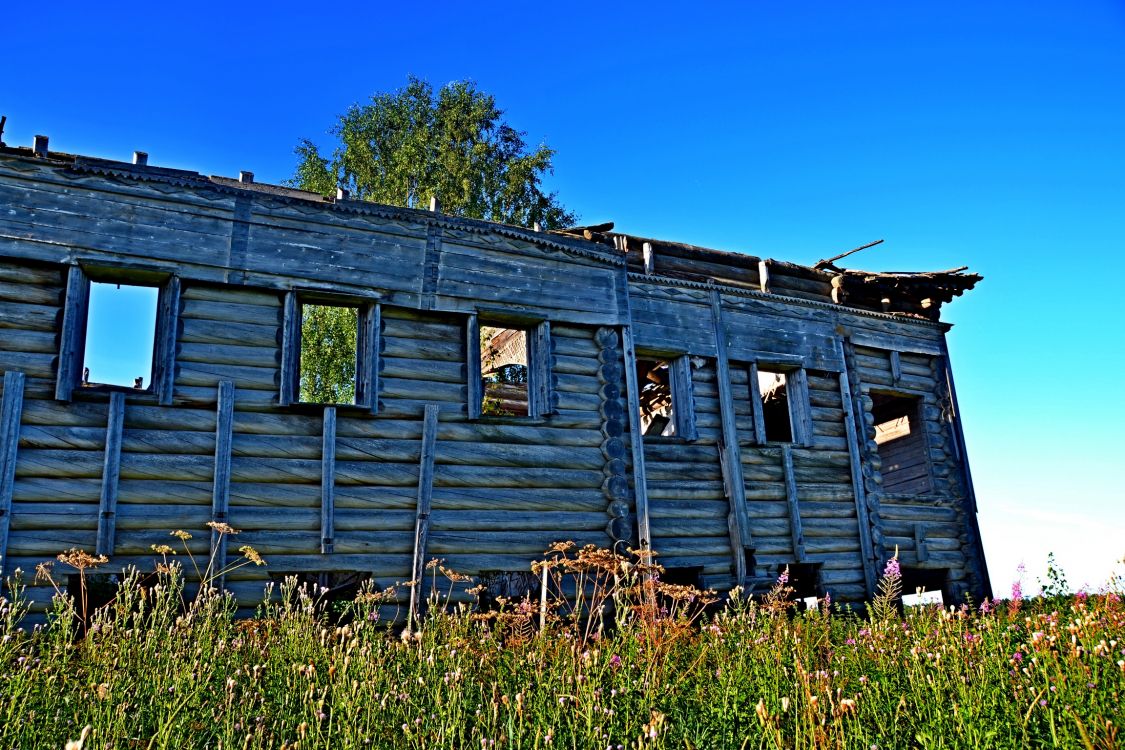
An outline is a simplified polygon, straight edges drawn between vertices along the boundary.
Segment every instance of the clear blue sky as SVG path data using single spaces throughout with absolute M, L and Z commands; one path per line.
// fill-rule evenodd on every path
M 953 354 L 993 580 L 1000 593 L 1024 559 L 1032 584 L 1053 549 L 1075 583 L 1103 581 L 1113 561 L 1125 555 L 1125 341 L 1119 309 L 1125 260 L 1125 2 L 1105 0 L 1068 3 L 742 3 L 729 5 L 633 4 L 364 4 L 364 9 L 279 2 L 264 4 L 42 4 L 7 19 L 0 111 L 10 117 L 6 141 L 28 145 L 36 132 L 48 134 L 55 149 L 127 159 L 135 148 L 151 152 L 151 163 L 231 176 L 246 168 L 266 182 L 287 178 L 294 168 L 293 145 L 302 135 L 323 142 L 335 115 L 373 92 L 400 87 L 411 72 L 437 84 L 468 77 L 496 96 L 512 123 L 558 150 L 552 188 L 588 222 L 611 220 L 627 231 L 807 263 L 878 238 L 887 242 L 855 259 L 875 269 L 941 269 L 966 264 L 987 277 L 978 289 L 947 307 Z

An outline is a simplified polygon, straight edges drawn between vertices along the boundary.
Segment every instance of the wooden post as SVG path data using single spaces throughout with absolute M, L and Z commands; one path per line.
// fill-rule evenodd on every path
M 323 429 L 321 487 L 321 554 L 332 554 L 334 547 L 334 499 L 336 440 L 336 407 L 325 407 L 323 414 Z
M 234 393 L 233 381 L 219 381 L 217 393 L 216 435 L 212 500 L 212 520 L 217 523 L 229 523 L 229 509 Z M 212 529 L 210 550 L 213 572 L 222 571 L 226 564 L 227 536 Z M 223 577 L 219 576 L 215 581 L 216 587 L 221 589 L 224 585 Z
M 751 407 L 754 426 L 754 441 L 756 445 L 765 445 L 767 441 L 763 406 L 759 378 L 758 366 L 756 361 L 752 361 L 749 366 L 749 383 Z
M 476 419 L 480 417 L 482 412 L 482 393 L 480 347 L 480 330 L 478 317 L 475 313 L 468 316 L 465 327 L 465 341 L 467 384 L 467 407 L 469 419 Z
M 871 543 L 870 521 L 868 516 L 854 413 L 846 366 L 839 374 L 840 395 L 844 413 L 845 437 L 848 447 L 850 472 L 857 517 L 857 521 L 865 583 L 868 595 L 873 597 L 876 586 L 876 573 L 875 552 Z M 841 348 L 841 361 L 844 355 L 838 338 L 836 345 Z
M 811 409 L 809 398 L 807 375 L 806 370 L 802 367 L 786 374 L 786 383 L 791 422 L 793 443 L 804 446 L 811 445 L 813 437 L 813 431 Z
M 552 347 L 549 321 L 543 321 L 527 332 L 528 380 L 528 416 L 535 418 L 546 416 L 554 411 L 552 391 Z
M 915 550 L 917 562 L 921 563 L 927 561 L 929 557 L 928 550 L 926 543 L 926 525 L 921 523 L 916 523 L 914 527 L 914 532 Z
M 96 554 L 101 555 L 112 556 L 114 552 L 115 520 L 120 470 L 121 450 L 125 402 L 123 392 L 114 392 L 110 396 L 102 481 L 96 544 Z
M 673 413 L 676 430 L 676 436 L 688 441 L 695 441 L 698 437 L 695 415 L 692 370 L 690 355 L 682 355 L 672 360 L 670 364 L 670 376 L 672 393 Z
M 803 563 L 807 558 L 804 545 L 802 523 L 800 515 L 797 489 L 793 467 L 792 446 L 784 443 L 781 447 L 781 453 L 790 521 L 792 544 L 795 558 L 798 563 Z
M 636 371 L 636 354 L 631 326 L 625 325 L 622 330 L 628 405 L 628 413 L 634 482 L 635 504 L 637 515 L 639 550 L 651 551 L 651 538 L 644 451 L 639 402 L 639 387 Z
M 281 359 L 279 404 L 286 407 L 299 399 L 299 370 L 301 319 L 299 302 L 296 291 L 289 291 L 284 295 L 283 311 L 282 354 Z
M 745 495 L 745 484 L 743 475 L 727 348 L 727 332 L 722 312 L 720 292 L 711 290 L 712 321 L 716 347 L 716 379 L 718 384 L 721 424 L 720 465 L 730 508 L 728 519 L 728 528 L 731 534 L 732 552 L 737 585 L 743 586 L 747 575 L 745 550 L 753 548 Z
M 439 409 L 436 404 L 427 404 L 425 408 L 419 468 L 419 478 L 416 511 L 416 525 L 412 569 L 412 584 L 408 617 L 408 624 L 413 624 L 420 613 L 422 584 L 425 570 L 425 554 L 432 500 L 435 449 Z
M 56 384 L 55 399 L 69 403 L 73 388 L 78 381 L 81 368 L 85 344 L 90 285 L 88 277 L 80 266 L 74 265 L 69 268 L 64 306 Z
M 357 380 L 357 396 L 356 401 L 358 405 L 368 407 L 371 414 L 377 414 L 379 409 L 379 395 L 381 331 L 382 325 L 380 303 L 369 303 L 361 311 L 359 346 L 357 368 L 360 376 Z
M 7 569 L 7 551 L 18 444 L 23 403 L 25 376 L 21 371 L 7 371 L 4 375 L 4 385 L 2 407 L 0 407 L 0 590 L 3 589 L 4 582 L 9 573 Z
M 156 330 L 156 345 L 153 354 L 154 359 L 152 388 L 161 405 L 172 405 L 175 371 L 176 345 L 181 288 L 179 276 L 173 276 L 160 288 Z
M 902 375 L 901 370 L 901 361 L 899 351 L 895 350 L 889 350 L 889 361 L 893 384 L 897 385 L 900 383 Z
M 849 389 L 850 408 L 853 413 L 852 423 L 855 431 L 847 436 L 850 445 L 854 440 L 860 461 L 858 490 L 856 494 L 857 504 L 862 496 L 864 502 L 870 535 L 871 553 L 880 564 L 887 557 L 881 518 L 881 475 L 876 466 L 879 462 L 875 443 L 868 424 L 858 369 L 855 359 L 854 345 L 848 336 L 838 338 L 845 364 L 841 384 Z M 873 570 L 879 566 L 873 561 Z

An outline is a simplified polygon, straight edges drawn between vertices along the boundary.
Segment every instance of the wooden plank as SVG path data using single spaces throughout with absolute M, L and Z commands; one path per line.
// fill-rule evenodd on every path
M 285 293 L 283 308 L 282 356 L 281 361 L 279 406 L 289 406 L 297 400 L 298 394 L 300 339 L 300 308 L 295 290 Z
M 360 335 L 357 356 L 359 375 L 357 382 L 356 404 L 369 408 L 371 414 L 378 414 L 379 409 L 381 352 L 382 308 L 379 303 L 369 303 L 361 309 Z
M 750 397 L 754 429 L 754 444 L 759 445 L 765 445 L 767 441 L 762 399 L 760 387 L 758 365 L 756 361 L 752 361 L 749 365 L 749 377 L 748 384 L 750 392 Z
M 527 331 L 527 354 L 529 362 L 528 375 L 528 415 L 533 418 L 541 418 L 556 411 L 552 390 L 552 349 L 550 321 L 543 321 Z
M 334 530 L 336 455 L 336 407 L 325 407 L 323 414 L 322 454 L 321 469 L 321 553 L 326 555 L 334 551 Z
M 160 289 L 159 293 L 153 361 L 153 390 L 161 405 L 171 405 L 173 397 L 175 375 L 176 343 L 180 305 L 181 287 L 180 277 L 173 275 Z
M 101 489 L 96 546 L 96 554 L 101 555 L 112 556 L 114 552 L 116 510 L 121 463 L 121 447 L 125 405 L 124 394 L 120 392 L 114 392 L 110 396 Z
M 59 359 L 55 393 L 55 399 L 62 401 L 70 401 L 73 388 L 79 382 L 85 346 L 87 315 L 88 316 L 90 283 L 83 269 L 77 265 L 72 265 L 68 272 L 62 329 L 60 335 Z
M 631 326 L 623 326 L 622 333 L 624 352 L 624 362 L 627 390 L 630 442 L 634 480 L 635 505 L 638 526 L 639 548 L 645 551 L 651 550 L 650 520 L 644 452 L 639 402 L 639 387 L 636 374 L 636 352 Z
M 480 352 L 480 330 L 478 317 L 475 313 L 468 316 L 465 325 L 465 339 L 464 350 L 466 359 L 467 383 L 467 410 L 469 419 L 477 419 L 481 417 L 483 395 L 482 390 Z
M 891 350 L 889 353 L 889 361 L 893 384 L 898 385 L 902 378 L 902 370 L 899 351 L 895 350 Z
M 848 374 L 846 369 L 839 374 L 839 385 L 844 417 L 852 489 L 855 505 L 865 583 L 868 595 L 874 596 L 876 583 L 876 569 L 875 552 L 871 542 L 871 533 L 863 482 L 862 469 L 855 418 L 851 396 Z M 842 356 L 842 342 L 838 341 Z
M 787 388 L 792 430 L 793 444 L 806 446 L 812 443 L 813 429 L 813 423 L 809 397 L 807 375 L 805 368 L 800 368 L 786 374 Z
M 786 494 L 789 512 L 790 528 L 794 557 L 799 564 L 807 560 L 799 506 L 797 487 L 793 468 L 792 449 L 790 445 L 784 444 L 781 449 L 782 464 L 785 478 Z
M 419 611 L 422 583 L 425 567 L 425 558 L 433 491 L 434 461 L 439 409 L 433 404 L 425 406 L 421 452 L 419 463 L 418 487 L 412 569 L 412 578 L 413 584 L 411 590 L 408 623 L 413 623 Z
M 214 461 L 214 476 L 212 490 L 212 521 L 219 523 L 229 523 L 229 515 L 233 416 L 235 396 L 235 389 L 232 381 L 221 381 L 218 385 Z M 227 536 L 212 529 L 210 548 L 210 557 L 214 572 L 220 571 L 226 566 L 227 552 Z M 221 577 L 216 580 L 217 587 L 222 589 L 224 582 Z
M 921 354 L 941 357 L 943 348 L 940 342 L 909 337 L 897 334 L 858 330 L 850 331 L 849 337 L 853 345 L 906 353 Z M 932 328 L 926 328 L 925 333 L 931 333 Z
M 9 573 L 7 563 L 7 549 L 11 515 L 18 442 L 23 404 L 25 376 L 22 372 L 10 371 L 4 373 L 3 401 L 0 410 L 0 591 Z
M 671 383 L 673 404 L 673 416 L 676 422 L 676 435 L 684 440 L 691 441 L 698 439 L 696 421 L 691 359 L 689 355 L 683 355 L 673 359 L 670 364 Z
M 746 506 L 745 481 L 743 476 L 735 410 L 729 363 L 727 355 L 727 331 L 723 317 L 720 294 L 714 290 L 711 295 L 712 320 L 716 347 L 716 378 L 719 392 L 720 414 L 722 425 L 722 439 L 719 447 L 724 486 L 730 508 L 730 514 L 728 518 L 737 584 L 743 587 L 747 575 L 745 550 L 753 547 Z

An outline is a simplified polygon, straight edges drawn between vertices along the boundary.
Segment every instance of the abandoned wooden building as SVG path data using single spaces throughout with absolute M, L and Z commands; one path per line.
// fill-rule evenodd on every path
M 799 593 L 856 601 L 871 595 L 884 562 L 898 549 L 907 590 L 921 584 L 952 599 L 990 593 L 940 307 L 980 279 L 959 269 L 935 273 L 867 273 L 824 261 L 812 267 L 616 233 L 610 225 L 546 232 L 369 203 L 258 183 L 148 165 L 143 153 L 129 163 L 55 153 L 38 137 L 33 148 L 0 147 L 0 370 L 3 374 L 0 468 L 0 564 L 5 577 L 75 547 L 109 556 L 108 569 L 154 567 L 153 545 L 177 543 L 168 532 L 186 529 L 199 556 L 228 541 L 205 528 L 214 519 L 242 530 L 229 544 L 255 547 L 268 566 L 240 568 L 223 582 L 244 607 L 255 605 L 269 576 L 329 574 L 335 582 L 371 577 L 379 587 L 410 580 L 430 558 L 474 577 L 524 571 L 555 541 L 652 548 L 674 581 L 761 591 L 788 565 Z M 96 320 L 120 289 L 139 289 L 152 335 L 139 337 L 152 362 L 126 378 L 101 377 L 96 348 L 120 345 Z M 325 307 L 349 320 L 346 388 L 320 398 L 310 390 L 311 315 Z

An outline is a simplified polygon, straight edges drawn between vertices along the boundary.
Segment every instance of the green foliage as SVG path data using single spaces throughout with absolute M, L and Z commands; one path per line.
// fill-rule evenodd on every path
M 299 397 L 302 402 L 328 404 L 350 404 L 355 402 L 357 357 L 358 313 L 357 308 L 325 305 L 304 304 L 302 308 Z
M 536 222 L 548 229 L 572 225 L 577 218 L 560 205 L 555 194 L 542 192 L 542 177 L 552 171 L 553 150 L 543 143 L 529 151 L 522 133 L 504 121 L 492 95 L 479 91 L 472 81 L 454 81 L 436 91 L 426 82 L 412 76 L 405 87 L 393 92 L 373 95 L 369 104 L 353 105 L 330 131 L 338 140 L 331 157 L 325 157 L 309 139 L 301 140 L 295 151 L 300 161 L 291 185 L 330 196 L 340 187 L 350 190 L 352 198 L 408 207 L 425 207 L 431 196 L 438 196 L 444 213 L 529 227 Z
M 1057 562 L 1053 552 L 1048 552 L 1046 580 L 1039 579 L 1042 596 L 1046 598 L 1057 598 L 1067 596 L 1071 591 L 1065 573 Z
M 489 613 L 471 612 L 462 604 L 469 581 L 435 563 L 424 584 L 431 601 L 418 627 L 403 634 L 385 624 L 403 593 L 365 588 L 343 618 L 328 618 L 319 592 L 287 582 L 264 603 L 256 620 L 235 621 L 232 597 L 208 590 L 186 602 L 183 573 L 175 563 L 159 566 L 159 585 L 142 588 L 138 576 L 127 576 L 116 603 L 98 612 L 81 640 L 74 626 L 74 605 L 60 592 L 46 628 L 19 630 L 17 620 L 27 606 L 22 585 L 10 586 L 0 611 L 0 747 L 57 748 L 87 732 L 86 747 L 267 748 L 589 748 L 903 748 L 1120 747 L 1125 685 L 1125 606 L 1115 593 L 1027 601 L 1019 611 L 986 602 L 979 609 L 919 607 L 877 623 L 827 607 L 795 614 L 784 576 L 762 603 L 735 596 L 711 615 L 700 614 L 705 592 L 651 582 L 651 569 L 609 551 L 559 545 L 535 573 L 548 578 L 548 605 L 543 609 L 537 596 L 505 602 Z

